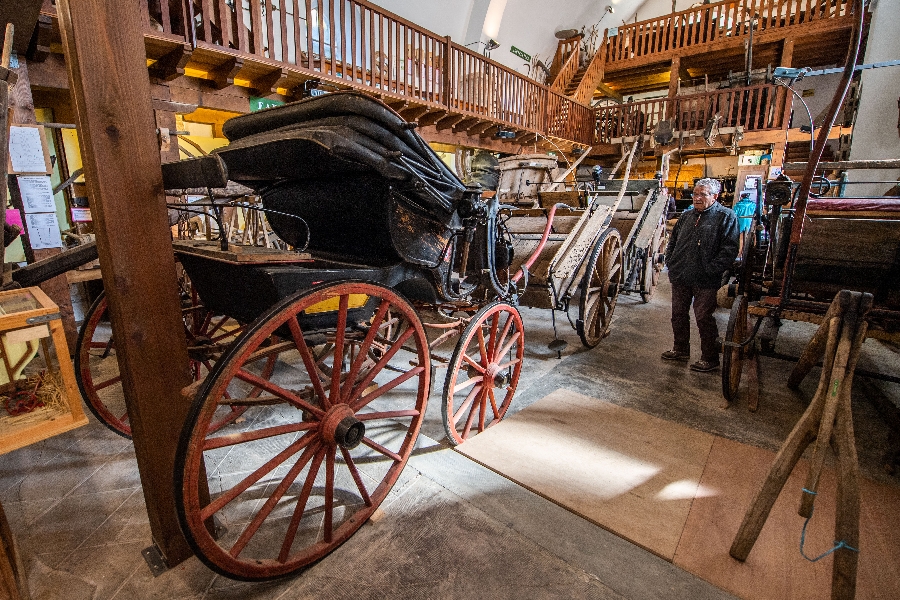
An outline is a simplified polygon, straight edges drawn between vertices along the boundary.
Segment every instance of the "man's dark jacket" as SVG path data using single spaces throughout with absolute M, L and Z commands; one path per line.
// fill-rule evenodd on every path
M 670 281 L 677 284 L 705 288 L 720 288 L 723 273 L 731 267 L 738 253 L 739 243 L 739 227 L 737 218 L 733 211 L 716 202 L 702 213 L 692 208 L 683 212 L 674 227 L 667 246 L 665 256 Z

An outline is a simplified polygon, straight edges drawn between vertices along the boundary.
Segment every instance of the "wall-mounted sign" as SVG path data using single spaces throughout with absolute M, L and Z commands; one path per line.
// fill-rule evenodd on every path
M 249 97 L 250 107 L 250 111 L 253 112 L 285 104 L 282 100 L 257 97 Z
M 528 62 L 530 62 L 533 57 L 522 50 L 514 46 L 511 46 L 510 51 L 513 54 L 519 57 Z
M 610 37 L 614 37 L 618 35 L 618 27 L 611 27 L 607 29 L 607 37 L 612 38 Z
M 85 208 L 71 207 L 71 221 L 77 223 L 92 222 L 91 212 L 90 208 Z

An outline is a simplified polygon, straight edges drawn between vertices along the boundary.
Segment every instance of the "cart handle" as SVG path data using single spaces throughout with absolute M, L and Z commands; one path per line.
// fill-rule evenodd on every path
M 537 247 L 531 255 L 520 267 L 516 274 L 512 277 L 511 282 L 516 283 L 525 275 L 525 271 L 529 269 L 534 263 L 543 249 L 548 239 L 553 223 L 553 218 L 558 208 L 572 208 L 563 203 L 557 203 L 549 211 L 547 215 L 547 223 L 541 239 Z

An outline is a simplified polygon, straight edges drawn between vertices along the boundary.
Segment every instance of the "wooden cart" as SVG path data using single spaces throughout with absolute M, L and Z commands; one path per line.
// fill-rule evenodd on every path
M 736 399 L 744 364 L 757 350 L 754 342 L 759 339 L 759 351 L 772 352 L 781 319 L 821 323 L 837 292 L 845 288 L 874 295 L 874 308 L 868 312 L 867 337 L 900 341 L 900 215 L 900 197 L 814 196 L 802 202 L 795 198 L 798 186 L 783 177 L 766 185 L 765 195 L 759 196 L 757 216 L 745 242 L 738 275 L 731 289 L 735 296 L 724 340 L 722 380 L 723 394 L 728 403 Z M 854 168 L 854 163 L 844 162 L 836 165 L 843 169 Z M 751 398 L 751 407 L 755 408 L 755 398 Z M 752 327 L 749 319 L 757 317 Z

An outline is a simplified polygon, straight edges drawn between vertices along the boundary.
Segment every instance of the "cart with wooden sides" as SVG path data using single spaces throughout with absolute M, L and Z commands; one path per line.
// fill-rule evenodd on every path
M 659 178 L 648 180 L 634 180 L 629 182 L 625 196 L 615 212 L 611 225 L 617 229 L 623 238 L 623 276 L 622 293 L 638 293 L 644 303 L 649 302 L 658 283 L 667 241 L 666 224 L 666 212 L 668 201 L 667 191 Z

